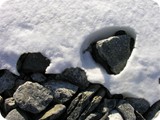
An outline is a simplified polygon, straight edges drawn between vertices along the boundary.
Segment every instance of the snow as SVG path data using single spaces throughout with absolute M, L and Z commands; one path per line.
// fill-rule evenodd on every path
M 51 65 L 47 68 L 46 73 L 57 73 L 61 72 L 68 67 L 82 67 L 87 73 L 89 81 L 102 84 L 108 88 L 113 93 L 123 93 L 126 95 L 140 97 L 147 99 L 152 104 L 160 99 L 159 92 L 160 94 L 160 85 L 158 81 L 160 77 L 160 56 L 158 56 L 160 52 L 160 28 L 159 23 L 160 19 L 159 8 L 158 4 L 150 0 L 97 0 L 68 0 L 66 1 L 60 0 L 2 0 L 0 2 L 0 65 L 0 69 L 8 69 L 17 74 L 16 67 L 16 62 L 21 54 L 27 52 L 41 52 L 51 60 Z M 108 75 L 103 68 L 95 63 L 88 52 L 83 53 L 90 43 L 98 39 L 107 37 L 111 35 L 116 31 L 121 29 L 127 30 L 128 34 L 132 35 L 136 40 L 135 48 L 124 70 L 118 75 Z

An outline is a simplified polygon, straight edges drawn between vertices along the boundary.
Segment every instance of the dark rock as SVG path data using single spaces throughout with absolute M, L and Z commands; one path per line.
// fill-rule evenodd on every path
M 28 120 L 27 116 L 23 113 L 20 111 L 16 109 L 12 109 L 14 110 L 10 111 L 6 117 L 7 120 Z
M 92 99 L 94 94 L 99 90 L 100 86 L 101 85 L 90 85 L 89 88 L 87 88 L 84 92 L 80 93 L 75 99 L 74 98 L 70 105 L 68 109 L 70 110 L 67 110 L 67 114 L 69 115 L 67 118 L 67 120 L 74 120 L 78 119 L 78 118 L 84 110 L 87 105 L 91 102 L 90 99 Z M 71 115 L 70 113 L 71 111 Z
M 78 86 L 82 89 L 84 89 L 89 86 L 89 80 L 88 82 L 87 77 L 85 71 L 77 67 L 78 68 L 68 68 L 64 70 L 62 74 L 65 80 L 66 80 Z
M 4 97 L 0 96 L 0 104 L 2 104 L 3 100 L 3 98 Z
M 20 74 L 23 73 L 27 74 L 30 73 L 37 73 L 37 72 L 41 73 L 45 73 L 46 68 L 49 66 L 50 62 L 50 60 L 43 56 L 41 53 L 37 52 L 38 53 L 25 53 L 21 55 L 17 63 L 17 70 Z
M 5 99 L 4 105 L 4 109 L 5 113 L 7 113 L 11 111 L 11 110 L 16 108 L 16 104 L 14 98 L 12 97 L 10 98 Z
M 98 106 L 105 95 L 105 89 L 101 88 L 98 92 L 93 98 L 91 102 L 89 104 L 85 109 L 83 113 L 81 115 L 79 119 L 79 120 L 83 120 L 94 110 L 96 110 L 94 109 Z
M 112 99 L 123 99 L 125 97 L 121 94 L 114 94 L 113 96 L 112 94 Z
M 26 111 L 28 111 L 32 113 L 38 113 L 45 109 L 48 105 L 53 99 L 53 97 L 51 93 L 51 91 L 39 84 L 37 83 L 27 82 L 23 84 L 24 85 L 19 86 L 17 90 L 16 91 L 13 96 L 16 102 L 20 108 Z
M 136 120 L 136 116 L 134 112 L 134 108 L 128 103 L 124 100 L 122 100 L 118 103 L 117 108 L 117 109 L 121 114 L 125 120 Z
M 44 82 L 47 78 L 41 73 L 33 73 L 31 76 L 32 80 L 36 82 Z
M 118 74 L 123 70 L 127 63 L 127 61 L 129 58 L 131 54 L 132 50 L 131 48 L 134 48 L 134 44 L 131 42 L 135 40 L 133 39 L 128 35 L 127 35 L 123 34 L 125 35 L 113 36 L 112 36 L 106 39 L 102 40 L 96 42 L 91 44 L 92 48 L 91 52 L 92 56 L 95 61 L 103 66 L 109 74 Z
M 101 114 L 97 113 L 92 113 L 84 120 L 99 120 L 101 116 Z
M 68 82 L 56 80 L 51 80 L 47 82 L 44 84 L 44 88 L 45 87 L 52 91 L 53 97 L 54 95 L 54 100 L 58 102 L 58 103 L 62 103 L 66 102 L 71 99 L 73 95 L 77 92 L 78 88 L 77 86 L 72 84 Z
M 111 112 L 108 116 L 109 120 L 124 120 L 120 113 L 116 110 L 115 110 L 111 111 Z M 124 119 L 127 120 L 133 120 L 133 119 Z M 135 118 L 134 120 L 137 120 Z
M 146 120 L 142 115 L 142 114 L 137 111 L 135 111 L 136 119 L 137 120 Z
M 129 97 L 124 99 L 130 104 L 130 106 L 131 104 L 133 108 L 140 113 L 143 114 L 150 108 L 150 106 L 149 102 L 142 98 L 133 98 Z
M 147 110 L 147 111 L 144 115 L 144 117 L 147 119 L 145 120 L 150 120 L 154 118 L 156 114 L 160 111 L 160 100 L 156 102 Z
M 22 79 L 18 79 L 15 81 L 15 85 L 13 89 L 16 91 L 18 87 L 26 82 L 27 81 Z
M 4 69 L 2 70 L 0 70 L 0 94 L 7 90 L 9 90 L 13 88 L 15 83 L 15 81 L 17 78 L 18 77 L 9 71 Z
M 98 120 L 109 120 L 108 116 L 108 112 L 106 113 L 102 116 L 103 117 Z
M 64 105 L 60 104 L 56 104 L 53 108 L 46 112 L 39 120 L 54 120 L 58 118 L 65 112 L 66 108 Z

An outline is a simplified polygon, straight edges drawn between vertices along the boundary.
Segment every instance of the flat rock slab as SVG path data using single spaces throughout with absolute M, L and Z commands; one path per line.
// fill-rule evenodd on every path
M 28 111 L 32 113 L 38 113 L 45 109 L 48 105 L 53 99 L 53 97 L 51 91 L 39 84 L 37 83 L 27 82 L 23 84 L 24 85 L 19 86 L 15 93 L 14 93 L 13 97 L 20 108 L 26 111 Z
M 77 86 L 65 81 L 53 80 L 51 80 L 47 82 L 44 84 L 44 88 L 45 87 L 52 91 L 52 95 L 54 96 L 53 100 L 58 101 L 56 102 L 62 103 L 66 102 L 71 99 L 73 95 L 77 92 L 78 88 L 78 86 Z
M 9 71 L 5 69 L 2 70 L 0 70 L 0 93 L 2 93 L 7 90 L 12 89 L 14 87 L 15 81 L 17 78 L 18 77 Z

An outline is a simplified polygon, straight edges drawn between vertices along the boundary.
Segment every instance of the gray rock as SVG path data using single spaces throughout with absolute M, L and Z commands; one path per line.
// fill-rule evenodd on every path
M 131 104 L 133 108 L 140 113 L 143 114 L 150 108 L 150 105 L 148 101 L 142 98 L 128 98 L 130 97 L 124 99 L 130 104 L 130 106 Z
M 84 92 L 80 93 L 79 92 L 78 99 L 76 96 L 75 100 L 74 98 L 70 105 L 68 109 L 70 110 L 67 110 L 67 114 L 69 115 L 67 118 L 67 120 L 74 120 L 78 119 L 81 114 L 84 110 L 87 105 L 91 102 L 90 99 L 92 99 L 95 93 L 99 90 L 100 86 L 101 85 L 90 85 Z M 71 111 L 71 115 L 70 113 Z
M 68 68 L 64 70 L 62 74 L 65 80 L 66 80 L 80 87 L 80 89 L 84 89 L 89 86 L 89 80 L 88 82 L 87 77 L 85 71 L 77 67 L 78 68 Z
M 7 120 L 28 120 L 27 116 L 23 113 L 20 111 L 16 109 L 12 109 L 14 110 L 10 111 L 6 117 Z
M 160 100 L 156 102 L 148 109 L 148 110 L 144 115 L 144 116 L 146 119 L 147 120 L 152 120 L 155 116 L 160 110 Z
M 26 74 L 30 73 L 34 73 L 38 72 L 41 73 L 45 73 L 46 68 L 49 66 L 50 62 L 50 60 L 48 59 L 40 53 L 38 52 L 36 53 L 25 53 L 21 55 L 17 63 L 17 69 L 20 74 L 22 73 L 26 73 Z
M 108 116 L 109 120 L 124 120 L 120 113 L 116 110 L 115 110 L 111 111 L 111 112 Z M 129 119 L 128 118 L 128 120 L 129 120 Z M 135 118 L 135 120 L 136 120 L 136 119 Z
M 136 116 L 134 112 L 134 108 L 128 103 L 124 100 L 121 100 L 117 106 L 117 109 L 121 114 L 125 120 L 136 120 Z
M 100 63 L 106 70 L 109 74 L 118 74 L 123 70 L 127 63 L 127 59 L 128 60 L 130 56 L 132 51 L 131 48 L 133 48 L 134 44 L 133 45 L 131 44 L 133 39 L 130 36 L 126 35 L 120 35 L 118 36 L 113 36 L 103 40 L 97 41 L 97 42 L 92 44 L 92 49 L 91 53 L 96 62 Z
M 16 91 L 13 96 L 16 102 L 20 108 L 26 111 L 28 111 L 32 113 L 38 113 L 45 109 L 48 105 L 53 99 L 53 97 L 51 93 L 51 91 L 39 84 L 37 83 L 27 82 L 23 84 L 24 85 L 19 86 L 17 90 Z
M 53 108 L 46 112 L 39 120 L 54 120 L 58 118 L 65 112 L 66 108 L 64 105 L 60 104 L 56 104 Z
M 41 73 L 33 73 L 31 76 L 32 80 L 36 82 L 44 82 L 47 78 Z
M 15 81 L 17 78 L 18 77 L 9 71 L 4 69 L 2 70 L 0 70 L 0 94 L 7 90 L 9 90 L 13 88 L 15 83 Z
M 5 113 L 7 113 L 11 111 L 11 110 L 16 108 L 16 104 L 14 98 L 12 97 L 5 99 L 4 106 Z
M 98 106 L 105 95 L 105 89 L 101 88 L 98 92 L 93 98 L 91 102 L 89 104 L 85 109 L 83 113 L 81 115 L 79 119 L 79 120 L 83 120 L 94 110 L 96 110 L 94 109 Z
M 52 80 L 47 82 L 44 84 L 45 87 L 52 91 L 53 97 L 54 95 L 54 100 L 60 103 L 62 103 L 66 102 L 71 99 L 73 95 L 77 92 L 78 88 L 78 87 L 68 82 L 56 80 Z
M 84 120 L 99 120 L 101 116 L 99 113 L 92 113 Z

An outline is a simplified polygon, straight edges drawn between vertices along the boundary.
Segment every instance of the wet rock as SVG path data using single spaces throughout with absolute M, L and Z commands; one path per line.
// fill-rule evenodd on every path
M 10 98 L 5 99 L 4 105 L 4 109 L 5 113 L 7 113 L 13 109 L 17 108 L 16 107 L 16 104 L 14 98 L 12 97 Z
M 58 103 L 62 103 L 66 102 L 71 99 L 73 95 L 77 92 L 78 88 L 77 86 L 72 84 L 68 82 L 55 80 L 51 80 L 47 82 L 44 84 L 45 87 L 52 91 L 53 97 L 54 95 L 54 100 L 58 102 Z
M 116 110 L 115 110 L 111 111 L 111 112 L 108 116 L 109 120 L 124 120 L 120 113 Z M 134 120 L 136 120 L 135 118 Z M 129 119 L 128 118 L 128 120 L 129 120 Z M 132 120 L 132 119 L 131 118 L 131 120 Z
M 7 90 L 9 90 L 13 88 L 15 83 L 15 81 L 17 78 L 18 77 L 9 71 L 4 69 L 2 70 L 0 70 L 0 94 Z
M 136 116 L 134 112 L 134 108 L 128 103 L 124 100 L 122 100 L 118 103 L 117 108 L 117 109 L 121 114 L 125 120 L 136 120 Z
M 34 73 L 31 75 L 31 79 L 36 82 L 44 82 L 47 78 L 41 73 Z
M 87 105 L 91 102 L 90 100 L 93 96 L 95 93 L 96 92 L 99 90 L 100 86 L 101 85 L 90 85 L 88 89 L 81 93 L 74 99 L 73 100 L 70 105 L 68 109 L 70 110 L 67 110 L 67 114 L 69 115 L 67 119 L 68 120 L 74 120 L 78 119 L 78 118 L 84 110 Z M 70 113 L 71 111 L 71 115 Z
M 148 110 L 144 115 L 144 117 L 147 119 L 145 120 L 150 120 L 154 118 L 156 114 L 160 111 L 160 100 L 156 102 L 148 109 Z
M 65 112 L 66 108 L 63 104 L 56 104 L 53 108 L 46 112 L 39 120 L 54 120 L 58 118 Z
M 28 120 L 27 116 L 19 110 L 15 109 L 11 110 L 13 111 L 10 111 L 6 117 L 7 120 Z
M 28 111 L 32 113 L 38 113 L 45 109 L 48 105 L 53 99 L 53 97 L 50 90 L 47 89 L 41 85 L 37 83 L 27 82 L 23 84 L 24 85 L 19 86 L 15 93 L 14 93 L 13 97 L 20 108 L 26 111 Z
M 130 97 L 124 99 L 130 104 L 130 106 L 131 104 L 133 108 L 140 113 L 143 114 L 150 108 L 150 106 L 149 102 L 142 98 L 128 98 Z
M 89 86 L 89 80 L 88 82 L 87 77 L 85 71 L 77 67 L 78 68 L 68 68 L 64 70 L 62 74 L 64 79 L 78 86 L 82 89 L 84 89 Z
M 105 95 L 105 89 L 101 88 L 103 89 L 100 89 L 96 95 L 94 96 L 92 100 L 89 104 L 85 109 L 85 110 L 81 115 L 79 119 L 79 120 L 83 120 L 94 110 L 96 110 L 94 109 L 98 106 Z
M 92 56 L 95 61 L 103 66 L 109 74 L 118 74 L 123 70 L 127 63 L 127 61 L 129 58 L 134 47 L 134 39 L 130 37 L 130 36 L 126 34 L 121 34 L 123 35 L 113 36 L 112 36 L 106 39 L 102 40 L 96 42 L 91 44 L 92 48 L 91 52 Z
M 23 73 L 27 74 L 30 73 L 37 73 L 37 72 L 41 73 L 45 73 L 46 68 L 49 66 L 50 62 L 50 60 L 48 59 L 40 53 L 38 52 L 36 53 L 25 53 L 21 55 L 17 63 L 17 70 L 20 74 Z
M 99 113 L 92 113 L 84 120 L 99 120 L 101 116 Z

